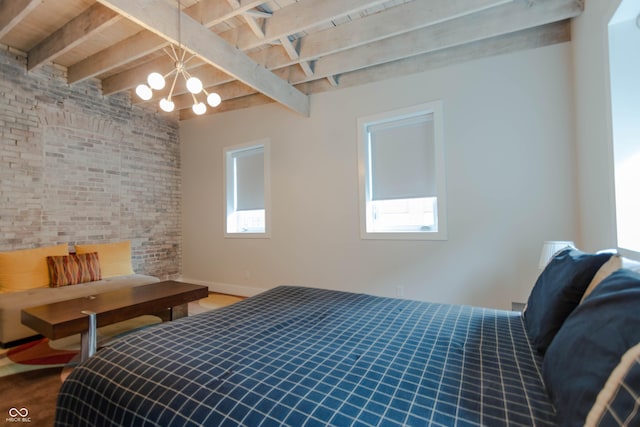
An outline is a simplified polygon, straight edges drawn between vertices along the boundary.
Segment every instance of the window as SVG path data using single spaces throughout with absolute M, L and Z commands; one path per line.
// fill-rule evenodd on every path
M 442 107 L 440 101 L 358 119 L 358 147 L 360 186 L 361 238 L 390 239 L 413 239 L 446 240 L 446 231 L 444 161 L 444 147 L 442 131 Z
M 269 214 L 270 194 L 269 190 L 270 174 L 269 163 L 270 153 L 268 140 L 257 143 L 244 144 L 239 146 L 229 147 L 224 149 L 226 219 L 225 232 L 226 237 L 270 237 Z
M 617 245 L 625 254 L 636 258 L 640 256 L 640 201 L 638 195 L 638 184 L 640 180 L 640 123 L 638 119 L 640 112 L 640 82 L 637 77 L 640 73 L 640 62 L 637 52 L 640 41 L 640 33 L 637 3 L 627 0 L 622 2 L 609 24 L 609 53 L 611 89 L 611 103 L 613 142 Z

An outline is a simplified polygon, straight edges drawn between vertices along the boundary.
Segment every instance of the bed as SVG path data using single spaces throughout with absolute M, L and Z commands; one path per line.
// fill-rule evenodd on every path
M 322 425 L 393 426 L 453 425 L 464 426 L 552 426 L 558 424 L 557 402 L 545 386 L 543 354 L 534 345 L 527 328 L 527 317 L 515 312 L 467 306 L 438 304 L 295 286 L 281 286 L 230 306 L 138 331 L 109 346 L 75 368 L 61 387 L 56 414 L 56 426 L 100 425 L 152 426 L 318 426 Z

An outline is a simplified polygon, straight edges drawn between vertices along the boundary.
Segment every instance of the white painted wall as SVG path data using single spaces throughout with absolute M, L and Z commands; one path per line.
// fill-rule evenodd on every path
M 306 119 L 275 105 L 231 112 L 181 123 L 183 190 L 183 279 L 210 284 L 213 289 L 244 294 L 282 284 L 294 284 L 394 296 L 397 286 L 403 286 L 406 298 L 509 308 L 512 301 L 525 301 L 537 276 L 538 258 L 544 239 L 577 239 L 575 145 L 570 43 L 474 61 L 406 77 L 312 96 L 311 117 Z M 443 100 L 448 198 L 448 241 L 389 241 L 361 240 L 359 236 L 356 118 L 438 99 Z M 223 216 L 222 147 L 268 137 L 272 142 L 272 239 L 224 239 Z

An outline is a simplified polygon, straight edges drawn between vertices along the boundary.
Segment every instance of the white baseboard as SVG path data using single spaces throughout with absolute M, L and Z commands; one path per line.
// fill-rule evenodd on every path
M 216 282 L 212 282 L 188 278 L 182 276 L 175 280 L 199 285 L 208 286 L 210 292 L 214 292 L 247 297 L 256 295 L 270 289 L 268 288 L 259 288 L 240 285 L 229 284 Z

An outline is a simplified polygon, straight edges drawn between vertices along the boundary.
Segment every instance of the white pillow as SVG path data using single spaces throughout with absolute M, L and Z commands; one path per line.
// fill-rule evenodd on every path
M 635 261 L 628 258 L 622 257 L 617 254 L 611 257 L 606 263 L 602 265 L 593 278 L 587 288 L 580 302 L 582 302 L 604 279 L 617 270 L 623 268 L 635 271 L 640 272 L 640 262 Z

